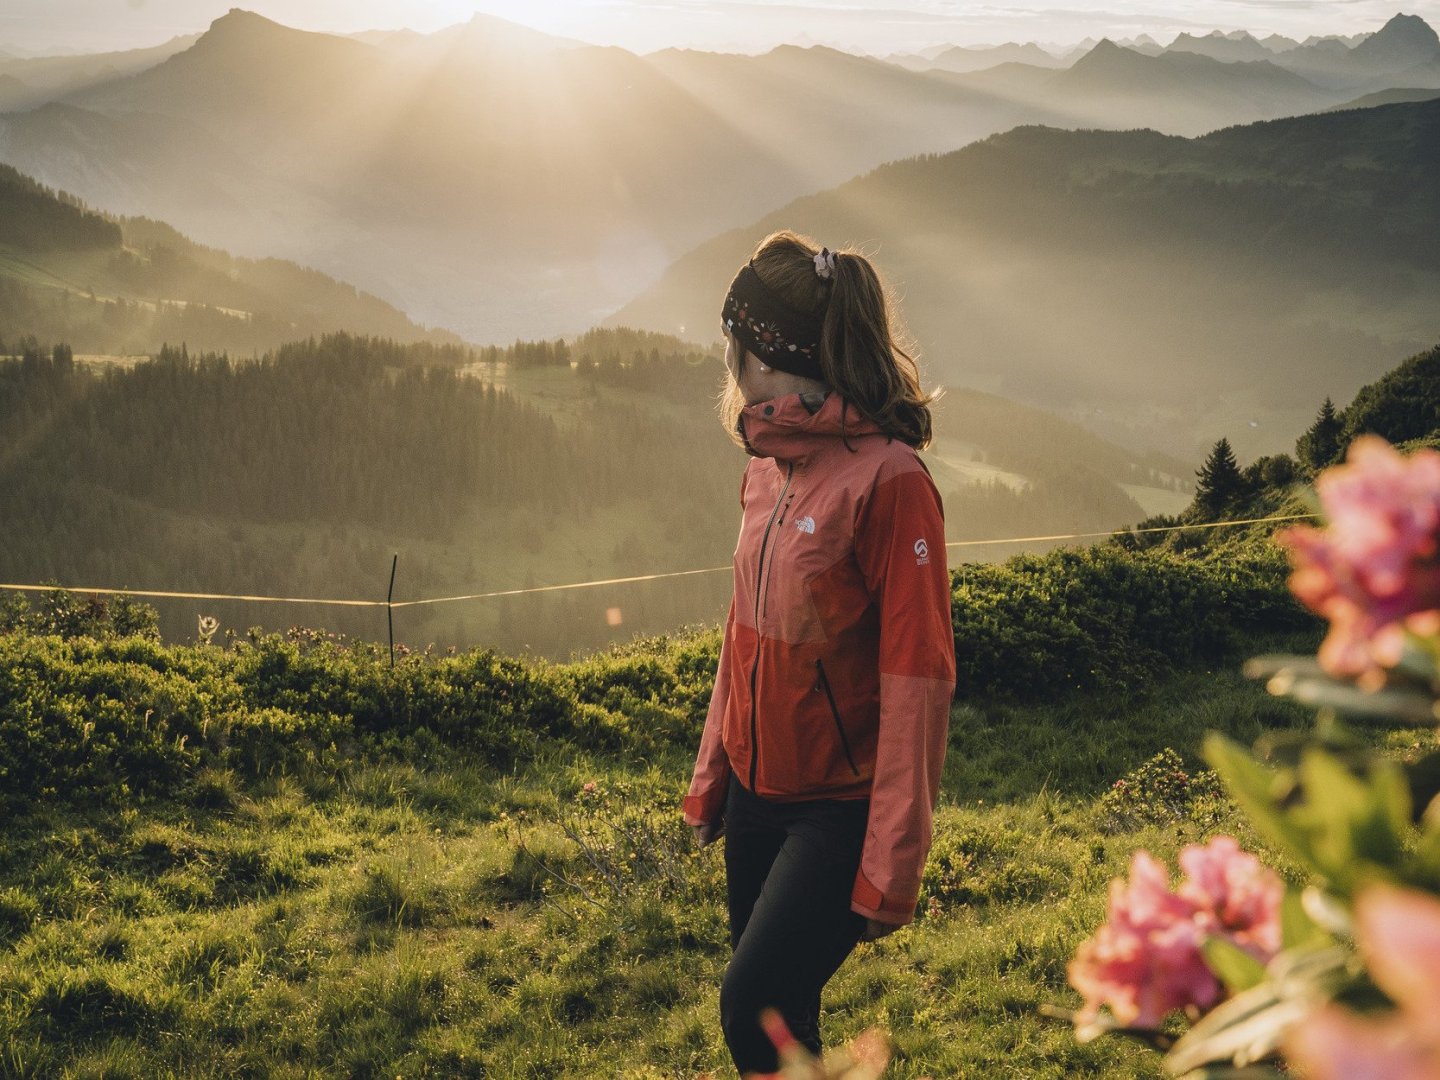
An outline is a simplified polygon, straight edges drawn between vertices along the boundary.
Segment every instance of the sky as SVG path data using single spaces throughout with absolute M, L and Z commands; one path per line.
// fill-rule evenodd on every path
M 1349 34 L 1375 30 L 1398 11 L 1418 15 L 1440 29 L 1440 0 L 1097 0 L 1038 0 L 999 0 L 990 4 L 949 0 L 481 0 L 249 0 L 238 5 L 291 27 L 340 33 L 406 27 L 425 33 L 462 22 L 479 13 L 501 16 L 553 34 L 643 52 L 673 46 L 722 51 L 761 51 L 782 43 L 821 44 L 880 54 L 943 44 L 979 45 L 1015 40 L 1064 45 L 1103 35 L 1119 39 L 1147 32 L 1165 44 L 1179 32 L 1246 29 L 1258 35 L 1276 32 L 1299 38 L 1312 34 Z M 201 32 L 237 0 L 4 0 L 0 5 L 0 49 L 25 55 L 118 50 L 158 44 L 175 36 Z

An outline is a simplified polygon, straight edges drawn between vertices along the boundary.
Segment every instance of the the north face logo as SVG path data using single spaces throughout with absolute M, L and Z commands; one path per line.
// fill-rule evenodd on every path
M 928 544 L 924 538 L 920 538 L 915 541 L 913 549 L 917 557 L 916 564 L 918 566 L 928 565 Z
M 812 516 L 806 516 L 795 521 L 797 529 L 806 533 L 811 534 L 815 533 L 815 522 Z

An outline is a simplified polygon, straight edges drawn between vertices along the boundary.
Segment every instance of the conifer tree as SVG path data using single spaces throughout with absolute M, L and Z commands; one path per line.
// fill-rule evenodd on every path
M 1193 506 L 1197 515 L 1205 519 L 1212 519 L 1225 513 L 1248 494 L 1248 486 L 1236 460 L 1227 438 L 1222 437 L 1215 445 L 1203 466 L 1196 473 L 1198 479 Z
M 1302 466 L 1313 475 L 1338 460 L 1342 449 L 1341 440 L 1343 423 L 1336 410 L 1331 399 L 1327 396 L 1312 426 L 1301 436 L 1296 445 L 1297 456 Z

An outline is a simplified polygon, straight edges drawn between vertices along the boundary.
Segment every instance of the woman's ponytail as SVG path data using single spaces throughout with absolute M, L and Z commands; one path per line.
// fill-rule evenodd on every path
M 795 310 L 824 315 L 819 358 L 824 381 L 848 403 L 887 434 L 919 449 L 929 444 L 931 437 L 930 404 L 935 398 L 921 391 L 916 361 L 896 340 L 892 325 L 892 304 L 878 275 L 864 255 L 848 250 L 834 252 L 828 278 L 820 276 L 816 257 L 822 249 L 806 238 L 785 230 L 771 235 L 760 244 L 750 262 L 763 282 Z
M 917 448 L 923 448 L 931 441 L 930 403 L 934 396 L 922 393 L 915 360 L 895 339 L 891 328 L 890 305 L 883 284 L 867 259 L 856 252 L 836 253 L 821 342 L 821 365 L 827 383 L 885 432 Z

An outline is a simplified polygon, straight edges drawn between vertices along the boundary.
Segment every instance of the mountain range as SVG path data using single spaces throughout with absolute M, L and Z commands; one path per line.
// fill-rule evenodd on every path
M 1401 15 L 1353 48 L 1334 39 L 1296 46 L 1268 61 L 1229 63 L 1174 47 L 1154 57 L 1104 41 L 1065 68 L 1009 61 L 979 72 L 921 71 L 823 48 L 784 47 L 757 57 L 670 50 L 647 56 L 556 39 L 486 16 L 436 34 L 381 33 L 347 37 L 298 31 L 236 8 L 144 70 L 135 56 L 111 79 L 56 86 L 59 96 L 27 111 L 0 113 L 0 160 L 109 212 L 166 220 L 196 241 L 244 256 L 286 258 L 344 279 L 402 309 L 413 319 L 481 342 L 578 332 L 646 289 L 678 256 L 716 235 L 891 160 L 951 150 L 1024 123 L 1069 127 L 1152 127 L 1177 135 L 1330 107 L 1374 91 L 1440 85 L 1440 46 L 1425 23 Z M 1290 71 L 1281 61 L 1304 53 L 1310 66 Z M 23 71 L 6 66 L 0 72 L 28 85 Z
M 1342 400 L 1392 357 L 1420 350 L 1440 338 L 1440 250 L 1440 190 L 1433 171 L 1440 149 L 1440 99 L 1278 120 L 1187 139 L 1148 131 L 1114 132 L 1019 128 L 952 153 L 893 163 L 825 193 L 810 196 L 701 246 L 671 267 L 658 285 L 617 313 L 617 322 L 654 328 L 707 327 L 717 319 L 719 292 L 759 239 L 776 228 L 797 228 L 833 248 L 853 242 L 869 248 L 893 282 L 934 381 L 970 386 L 1050 407 L 1096 430 L 1192 458 L 1222 434 L 1248 455 L 1282 450 L 1325 393 Z

